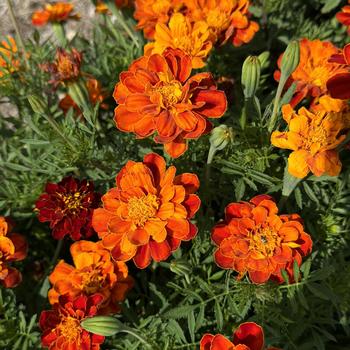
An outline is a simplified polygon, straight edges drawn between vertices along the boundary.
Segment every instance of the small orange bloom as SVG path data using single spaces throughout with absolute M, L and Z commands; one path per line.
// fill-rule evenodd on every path
M 212 44 L 209 40 L 210 33 L 207 25 L 204 21 L 200 21 L 193 23 L 190 22 L 189 18 L 180 13 L 175 13 L 171 18 L 168 25 L 159 22 L 156 26 L 154 38 L 155 42 L 150 43 L 145 46 L 145 54 L 148 55 L 157 53 L 162 54 L 166 48 L 170 47 L 174 49 L 180 49 L 192 57 L 192 68 L 201 68 L 205 65 L 204 61 L 212 48 Z
M 188 6 L 188 15 L 192 21 L 205 21 L 210 29 L 212 42 L 214 43 L 218 41 L 224 43 L 230 40 L 234 46 L 240 46 L 251 41 L 255 34 L 259 29 L 259 25 L 255 22 L 249 19 L 250 15 L 248 9 L 250 4 L 250 0 L 192 0 L 185 4 Z
M 135 7 L 134 18 L 138 21 L 137 28 L 143 30 L 144 34 L 147 39 L 153 39 L 155 31 L 156 23 L 162 23 L 167 24 L 172 14 L 177 12 L 183 9 L 185 1 L 181 0 L 135 0 Z
M 346 72 L 345 67 L 329 61 L 331 56 L 338 53 L 338 48 L 331 43 L 318 40 L 311 41 L 307 39 L 302 39 L 300 42 L 300 61 L 298 66 L 289 79 L 286 85 L 289 86 L 294 82 L 296 83 L 296 91 L 290 103 L 294 107 L 306 97 L 308 96 L 317 97 L 327 93 L 327 88 L 326 84 L 329 78 L 334 75 L 339 73 Z M 274 74 L 274 78 L 279 81 L 281 73 L 280 70 L 276 70 Z M 280 69 L 283 54 L 278 58 L 278 66 Z
M 200 206 L 200 200 L 195 193 L 199 186 L 199 180 L 195 174 L 185 173 L 175 177 L 176 169 L 173 165 L 167 169 L 164 158 L 154 153 L 150 153 L 144 157 L 144 162 L 128 161 L 116 177 L 116 187 L 111 189 L 102 197 L 103 207 L 94 211 L 92 222 L 94 228 L 102 240 L 104 246 L 110 250 L 114 259 L 118 261 L 127 261 L 132 259 L 137 267 L 144 268 L 148 266 L 152 259 L 159 262 L 167 259 L 179 246 L 181 242 L 190 240 L 197 234 L 197 228 L 190 221 Z
M 335 101 L 328 97 L 320 100 L 320 105 L 316 105 L 313 110 L 310 111 L 303 107 L 297 112 L 294 111 L 291 105 L 284 105 L 282 108 L 283 119 L 288 123 L 289 131 L 285 132 L 276 131 L 271 134 L 271 143 L 276 147 L 287 149 L 293 150 L 288 159 L 288 170 L 291 175 L 300 178 L 307 176 L 310 171 L 317 176 L 325 174 L 332 176 L 337 176 L 341 170 L 341 164 L 336 147 L 343 142 L 350 126 L 350 114 L 348 110 L 341 110 L 344 108 Z M 338 112 L 329 110 L 338 108 Z
M 227 104 L 225 93 L 216 89 L 215 83 L 210 73 L 200 73 L 190 77 L 192 68 L 191 57 L 179 49 L 168 48 L 162 55 L 156 54 L 141 57 L 133 62 L 128 71 L 120 73 L 120 81 L 116 86 L 113 95 L 118 105 L 115 111 L 115 120 L 117 128 L 122 131 L 135 133 L 138 138 L 144 138 L 156 133 L 155 141 L 165 145 L 165 151 L 174 158 L 180 157 L 187 149 L 187 140 L 197 138 L 211 130 L 212 125 L 206 118 L 220 118 L 226 110 Z
M 8 266 L 8 264 L 13 261 L 21 261 L 26 257 L 27 253 L 27 244 L 25 239 L 22 235 L 15 233 L 8 233 L 12 230 L 9 221 L 4 217 L 0 216 L 0 284 L 6 288 L 12 288 L 17 286 L 22 280 L 22 276 L 20 272 L 16 269 Z
M 17 71 L 20 65 L 20 62 L 16 57 L 18 51 L 16 43 L 13 37 L 9 36 L 7 36 L 6 40 L 1 41 L 0 50 L 0 78 L 6 74 L 13 73 L 11 72 Z
M 218 247 L 213 258 L 220 267 L 237 271 L 240 279 L 247 272 L 253 283 L 264 283 L 270 279 L 275 280 L 280 283 L 284 281 L 280 270 L 285 270 L 293 281 L 293 264 L 295 260 L 301 266 L 302 258 L 311 252 L 312 242 L 310 236 L 305 232 L 300 218 L 297 214 L 289 215 L 278 215 L 278 209 L 272 198 L 266 195 L 260 195 L 253 198 L 248 202 L 230 203 L 226 208 L 225 221 L 216 225 L 212 232 L 212 239 Z
M 106 99 L 107 95 L 102 89 L 101 83 L 95 79 L 91 78 L 87 80 L 86 85 L 89 96 L 90 102 L 94 106 L 99 102 L 102 109 L 107 109 L 108 105 L 102 102 Z M 73 108 L 77 115 L 81 115 L 82 112 L 72 98 L 67 94 L 64 98 L 59 101 L 59 106 L 66 114 L 70 108 Z
M 61 83 L 63 84 L 67 84 L 78 79 L 81 73 L 80 69 L 82 61 L 82 53 L 73 48 L 70 53 L 62 48 L 58 48 L 56 54 L 55 62 L 42 65 L 42 69 L 47 72 L 51 74 L 51 78 L 50 82 L 56 87 Z
M 44 10 L 35 11 L 32 16 L 32 24 L 36 26 L 42 26 L 48 23 L 57 22 L 59 23 L 64 22 L 70 19 L 77 20 L 81 17 L 77 14 L 72 14 L 74 7 L 71 3 L 58 2 L 51 4 L 46 4 Z
M 60 295 L 68 294 L 69 296 L 76 297 L 82 294 L 88 296 L 97 293 L 103 295 L 103 301 L 101 304 L 101 313 L 115 313 L 120 311 L 119 303 L 125 299 L 127 293 L 133 285 L 133 280 L 128 275 L 128 269 L 125 263 L 113 261 L 111 257 L 110 252 L 103 247 L 101 242 L 96 243 L 82 240 L 71 245 L 70 250 L 73 260 L 74 266 L 68 264 L 61 260 L 56 266 L 54 270 L 49 277 L 52 287 L 48 294 L 50 303 L 53 304 L 57 303 Z
M 350 36 L 350 5 L 346 5 L 342 9 L 340 13 L 339 11 L 336 15 L 337 20 L 344 25 L 348 27 L 348 33 Z M 348 3 L 350 4 L 350 0 L 348 0 Z

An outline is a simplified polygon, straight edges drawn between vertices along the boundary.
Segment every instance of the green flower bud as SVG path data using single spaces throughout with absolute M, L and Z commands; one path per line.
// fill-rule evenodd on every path
M 246 99 L 251 98 L 254 96 L 257 89 L 259 85 L 260 80 L 261 64 L 259 58 L 256 56 L 250 56 L 246 58 L 243 64 L 241 82 L 242 82 L 244 95 Z
M 43 98 L 36 95 L 29 95 L 28 98 L 29 103 L 34 112 L 41 115 L 44 114 L 47 108 L 47 104 L 44 102 Z
M 281 74 L 286 80 L 293 73 L 299 64 L 300 58 L 300 46 L 298 41 L 293 41 L 288 44 L 288 45 L 282 57 L 281 66 Z
M 212 149 L 213 147 L 217 152 L 217 150 L 221 150 L 225 148 L 229 143 L 233 141 L 233 132 L 232 128 L 227 126 L 223 124 L 217 127 L 216 127 L 212 130 L 211 135 L 209 139 Z
M 116 319 L 116 318 L 109 316 L 93 316 L 95 317 L 91 317 L 84 319 L 81 323 L 81 327 L 87 331 L 96 334 L 104 336 L 111 336 L 116 334 L 120 329 L 121 322 Z
M 270 55 L 269 51 L 265 51 L 259 55 L 258 58 L 260 62 L 261 66 L 261 70 L 262 69 L 266 68 L 269 64 L 269 61 Z
M 183 260 L 172 260 L 170 264 L 170 270 L 174 273 L 178 275 L 183 276 L 189 275 L 192 269 L 190 265 L 187 261 Z

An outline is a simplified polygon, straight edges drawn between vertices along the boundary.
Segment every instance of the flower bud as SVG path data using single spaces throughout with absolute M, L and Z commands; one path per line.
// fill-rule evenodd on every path
M 300 46 L 298 41 L 293 41 L 288 44 L 288 45 L 282 57 L 281 66 L 281 73 L 285 78 L 286 79 L 293 73 L 299 64 L 300 58 Z
M 261 53 L 258 57 L 261 65 L 261 69 L 263 69 L 267 67 L 269 65 L 270 53 L 269 51 L 265 51 Z
M 115 318 L 111 316 L 93 316 L 95 317 L 91 317 L 84 319 L 81 323 L 81 327 L 87 331 L 96 334 L 104 336 L 110 336 L 114 335 L 119 331 L 120 327 L 120 321 L 119 321 Z
M 245 98 L 251 98 L 254 96 L 257 89 L 259 85 L 260 79 L 261 66 L 259 58 L 256 56 L 250 56 L 246 58 L 243 64 L 241 81 L 243 86 L 243 90 Z
M 227 125 L 222 124 L 212 130 L 211 135 L 209 139 L 211 146 L 212 147 L 216 150 L 221 150 L 225 148 L 229 143 L 233 141 L 233 132 L 232 128 L 227 126 Z
M 36 95 L 29 95 L 28 98 L 29 103 L 34 112 L 38 114 L 44 114 L 47 107 L 46 103 L 44 102 L 43 98 Z

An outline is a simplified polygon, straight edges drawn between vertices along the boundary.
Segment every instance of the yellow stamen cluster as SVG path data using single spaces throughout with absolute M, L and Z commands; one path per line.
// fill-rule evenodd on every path
M 149 219 L 155 217 L 159 206 L 158 198 L 154 194 L 149 194 L 139 198 L 135 197 L 130 198 L 128 202 L 128 216 L 134 223 L 137 226 L 143 227 L 148 220 Z

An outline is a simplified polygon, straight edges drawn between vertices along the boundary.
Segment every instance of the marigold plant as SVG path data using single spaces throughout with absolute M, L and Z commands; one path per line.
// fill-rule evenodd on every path
M 64 22 L 68 20 L 77 20 L 81 17 L 77 14 L 72 13 L 74 10 L 74 5 L 68 2 L 57 2 L 52 4 L 46 4 L 43 10 L 39 10 L 34 12 L 32 16 L 32 24 L 36 26 L 41 26 L 45 25 L 49 23 L 59 23 Z
M 284 132 L 276 131 L 271 134 L 271 142 L 274 146 L 285 149 L 289 149 L 293 151 L 289 156 L 288 161 L 288 170 L 290 174 L 298 178 L 303 178 L 311 171 L 314 175 L 319 176 L 326 174 L 333 176 L 340 174 L 341 166 L 337 148 L 345 139 L 350 126 L 350 115 L 348 110 L 329 111 L 321 104 L 315 112 L 302 107 L 298 112 L 294 111 L 291 105 L 286 105 L 282 107 L 283 118 L 289 126 L 289 130 Z
M 156 24 L 154 39 L 155 41 L 150 43 L 145 46 L 145 54 L 148 55 L 157 53 L 162 54 L 166 48 L 170 47 L 174 49 L 180 49 L 192 57 L 192 69 L 200 68 L 204 67 L 206 58 L 212 48 L 212 43 L 209 39 L 210 33 L 206 22 L 202 21 L 191 23 L 189 18 L 180 13 L 175 13 L 171 18 L 168 25 L 161 23 Z
M 81 295 L 88 296 L 97 293 L 103 295 L 103 300 L 100 306 L 100 313 L 106 314 L 120 312 L 120 308 L 119 303 L 125 299 L 126 293 L 130 290 L 133 285 L 133 279 L 128 276 L 128 269 L 125 263 L 113 261 L 109 252 L 103 247 L 101 242 L 96 243 L 82 240 L 71 245 L 70 250 L 73 260 L 74 266 L 68 264 L 62 260 L 58 263 L 49 277 L 50 283 L 53 285 L 48 294 L 49 300 L 51 304 L 57 303 L 60 295 L 68 295 L 74 297 Z
M 173 165 L 167 169 L 165 161 L 161 156 L 152 153 L 145 156 L 143 162 L 128 161 L 124 168 L 119 172 L 116 178 L 116 187 L 111 189 L 102 197 L 103 207 L 94 211 L 93 218 L 93 226 L 102 240 L 104 246 L 110 250 L 114 259 L 124 261 L 132 259 L 137 267 L 144 268 L 148 266 L 152 259 L 159 262 L 167 259 L 180 245 L 181 241 L 191 240 L 197 234 L 197 228 L 190 220 L 200 207 L 200 199 L 195 193 L 199 187 L 199 180 L 195 174 L 186 173 L 175 176 L 176 169 Z
M 36 202 L 36 209 L 38 213 L 38 218 L 40 222 L 49 222 L 52 230 L 52 234 L 55 239 L 61 239 L 68 235 L 75 241 L 83 237 L 87 238 L 93 235 L 94 232 L 91 224 L 91 220 L 93 209 L 98 207 L 100 202 L 100 195 L 94 191 L 94 186 L 93 182 L 85 180 L 79 180 L 69 176 L 57 183 L 46 183 L 45 192 L 40 196 Z
M 73 298 L 67 295 L 60 296 L 58 303 L 54 304 L 52 310 L 43 311 L 40 316 L 39 324 L 43 333 L 41 339 L 43 347 L 52 350 L 70 350 L 74 349 L 99 350 L 101 345 L 104 341 L 104 337 L 99 335 L 90 333 L 82 328 L 80 324 L 85 318 L 98 314 L 99 307 L 104 297 L 99 294 L 95 294 L 88 297 L 84 295 Z
M 165 151 L 174 158 L 180 157 L 187 149 L 187 140 L 196 139 L 211 130 L 212 125 L 207 118 L 220 118 L 226 110 L 227 104 L 225 93 L 216 89 L 215 83 L 210 73 L 198 73 L 191 77 L 192 66 L 191 57 L 181 50 L 168 48 L 162 55 L 156 54 L 149 56 L 144 56 L 133 62 L 127 71 L 120 74 L 120 82 L 116 85 L 113 96 L 119 105 L 115 110 L 115 124 L 122 131 L 135 133 L 138 138 L 143 138 L 156 134 L 155 141 L 164 145 Z
M 7 218 L 0 216 L 0 283 L 3 287 L 7 288 L 11 288 L 15 287 L 22 281 L 22 277 L 21 272 L 14 268 L 9 266 L 10 262 L 21 261 L 26 257 L 27 253 L 27 243 L 25 239 L 22 235 L 15 233 L 11 233 L 11 224 Z
M 346 72 L 345 67 L 328 61 L 331 56 L 338 53 L 338 48 L 336 47 L 330 42 L 318 40 L 309 40 L 304 38 L 300 42 L 300 61 L 298 66 L 294 72 L 291 75 L 287 83 L 287 87 L 294 82 L 296 85 L 295 93 L 290 103 L 294 107 L 306 97 L 318 97 L 327 93 L 327 82 L 330 77 L 338 73 L 342 73 Z M 276 70 L 274 74 L 275 79 L 279 82 L 281 73 L 280 70 Z M 278 59 L 278 66 L 280 69 L 283 54 Z
M 295 261 L 300 267 L 303 257 L 310 253 L 312 245 L 311 237 L 305 232 L 300 218 L 297 214 L 289 215 L 278 215 L 278 209 L 273 199 L 266 195 L 260 195 L 253 198 L 248 202 L 230 203 L 225 209 L 225 220 L 214 227 L 212 233 L 212 239 L 217 247 L 214 258 L 216 263 L 222 268 L 235 270 L 239 273 L 238 278 L 242 278 L 247 272 L 252 282 L 257 283 L 264 283 L 270 279 L 283 283 L 282 270 L 286 271 L 290 279 L 293 280 L 293 265 Z

